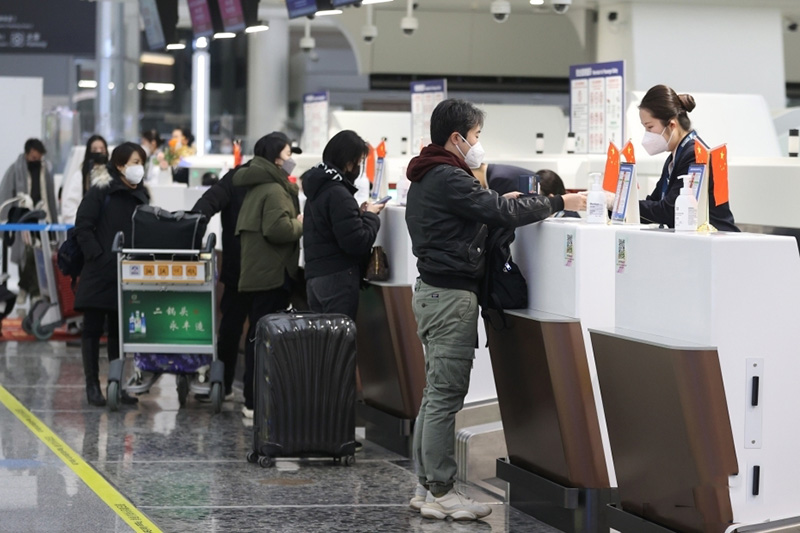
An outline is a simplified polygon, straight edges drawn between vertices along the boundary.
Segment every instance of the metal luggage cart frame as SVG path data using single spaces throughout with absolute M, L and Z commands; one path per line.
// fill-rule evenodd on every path
M 130 353 L 187 354 L 210 354 L 212 358 L 208 381 L 202 381 L 204 373 L 189 383 L 188 374 L 176 374 L 180 404 L 183 405 L 189 392 L 209 395 L 215 414 L 220 412 L 223 399 L 224 363 L 217 358 L 216 307 L 216 255 L 214 251 L 217 236 L 209 234 L 204 249 L 148 249 L 124 248 L 124 233 L 118 232 L 111 247 L 117 257 L 120 358 L 110 363 L 107 394 L 109 410 L 116 411 L 121 403 L 121 384 L 123 377 L 125 354 Z M 126 390 L 136 393 L 146 392 L 162 374 L 157 374 L 146 382 L 131 382 Z M 149 314 L 153 327 L 148 340 L 145 311 Z M 132 329 L 129 315 L 136 315 L 137 327 Z M 175 305 L 168 305 L 166 298 L 174 298 Z M 193 307 L 191 314 L 186 306 Z
M 82 319 L 82 315 L 78 314 L 67 317 L 59 295 L 53 254 L 57 251 L 57 247 L 66 239 L 66 233 L 74 226 L 65 224 L 53 224 L 21 222 L 0 225 L 0 231 L 7 232 L 18 232 L 27 245 L 33 246 L 33 251 L 40 296 L 31 306 L 22 322 L 22 327 L 25 332 L 43 341 L 50 339 L 55 329 L 64 324 L 74 324 L 77 328 Z M 36 218 L 40 215 L 45 215 L 43 211 L 33 211 L 22 218 L 27 219 Z M 31 237 L 31 233 L 37 233 L 40 241 L 36 244 Z M 57 233 L 56 239 L 51 239 L 51 233 Z

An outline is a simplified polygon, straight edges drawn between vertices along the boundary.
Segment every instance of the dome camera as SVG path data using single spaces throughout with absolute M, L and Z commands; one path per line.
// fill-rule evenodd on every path
M 362 29 L 362 36 L 363 40 L 367 43 L 372 43 L 378 35 L 378 30 L 377 26 L 371 24 L 367 24 Z
M 491 5 L 490 11 L 495 22 L 500 23 L 506 22 L 509 18 L 511 10 L 510 2 L 507 0 L 494 0 Z
M 552 6 L 554 11 L 559 14 L 565 14 L 568 10 L 571 4 L 572 4 L 572 0 L 551 0 Z
M 315 38 L 306 36 L 301 38 L 299 44 L 302 51 L 307 53 L 312 51 L 315 47 Z
M 412 36 L 418 28 L 418 19 L 414 17 L 404 17 L 401 21 L 401 28 L 403 32 L 407 36 Z

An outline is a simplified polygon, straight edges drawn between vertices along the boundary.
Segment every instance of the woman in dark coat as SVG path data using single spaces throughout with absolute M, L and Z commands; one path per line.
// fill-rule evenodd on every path
M 91 405 L 102 406 L 106 403 L 99 386 L 99 351 L 100 339 L 104 332 L 104 322 L 108 323 L 108 339 L 107 348 L 109 361 L 120 357 L 119 347 L 118 289 L 116 254 L 112 252 L 112 242 L 117 232 L 122 231 L 125 236 L 125 242 L 130 242 L 132 226 L 131 217 L 137 205 L 149 204 L 149 195 L 142 182 L 144 171 L 145 151 L 137 144 L 126 142 L 115 149 L 105 170 L 95 176 L 78 209 L 75 226 L 76 236 L 84 256 L 85 264 L 80 276 L 74 308 L 84 313 L 84 326 L 82 336 L 82 353 L 86 384 L 87 400 Z M 138 400 L 122 393 L 122 403 L 134 403 Z

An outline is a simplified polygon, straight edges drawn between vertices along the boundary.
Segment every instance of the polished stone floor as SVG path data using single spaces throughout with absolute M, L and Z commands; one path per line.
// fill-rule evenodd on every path
M 210 405 L 190 400 L 184 408 L 179 408 L 173 376 L 164 376 L 138 404 L 115 413 L 86 404 L 79 350 L 60 343 L 30 343 L 0 342 L 0 383 L 165 532 L 427 532 L 556 532 L 475 487 L 463 487 L 473 497 L 493 504 L 493 514 L 476 524 L 424 520 L 406 506 L 416 481 L 408 460 L 367 441 L 353 467 L 335 466 L 326 461 L 279 461 L 275 468 L 263 469 L 244 460 L 251 440 L 251 424 L 240 415 L 240 391 L 235 402 L 226 402 L 220 415 L 212 415 Z M 132 531 L 89 487 L 0 403 L 0 532 L 68 531 L 119 532 Z M 108 364 L 102 363 L 100 372 L 105 375 Z

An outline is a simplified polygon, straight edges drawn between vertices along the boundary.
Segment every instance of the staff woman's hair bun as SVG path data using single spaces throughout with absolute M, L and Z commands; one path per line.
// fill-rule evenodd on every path
M 681 103 L 681 105 L 687 112 L 691 112 L 696 106 L 694 98 L 689 94 L 679 94 L 678 97 Z

